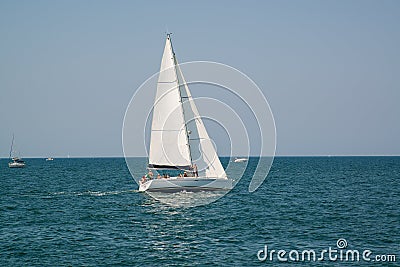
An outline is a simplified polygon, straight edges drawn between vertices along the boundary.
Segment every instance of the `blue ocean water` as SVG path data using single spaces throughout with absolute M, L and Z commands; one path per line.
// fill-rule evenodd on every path
M 278 265 L 327 266 L 374 266 L 400 266 L 400 157 L 277 157 L 274 162 L 271 171 L 263 185 L 254 193 L 247 192 L 251 171 L 257 162 L 258 158 L 251 158 L 245 175 L 233 190 L 224 197 L 209 205 L 192 208 L 179 208 L 168 206 L 142 193 L 137 192 L 138 187 L 130 175 L 123 158 L 67 159 L 56 159 L 52 162 L 41 159 L 26 159 L 27 167 L 23 169 L 8 169 L 6 159 L 0 160 L 0 266 L 212 266 L 255 266 L 276 265 L 278 260 L 261 262 L 256 255 L 263 248 L 288 251 L 310 249 L 320 251 L 329 247 L 337 248 L 336 243 L 339 238 L 347 239 L 348 248 L 362 250 L 369 249 L 374 254 L 396 254 L 396 262 L 392 263 L 328 261 L 286 262 Z M 145 171 L 146 158 L 137 158 L 137 167 L 140 172 Z M 239 171 L 246 165 L 238 163 L 234 167 Z M 226 164 L 228 159 L 221 159 Z

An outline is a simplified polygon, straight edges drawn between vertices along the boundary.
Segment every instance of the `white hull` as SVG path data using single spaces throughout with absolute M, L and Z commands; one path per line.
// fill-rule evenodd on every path
M 248 160 L 245 158 L 237 158 L 233 161 L 236 163 L 241 162 L 245 162 Z
M 23 163 L 13 162 L 9 162 L 11 163 L 8 163 L 9 168 L 21 168 L 25 167 L 25 164 Z
M 221 178 L 191 177 L 172 177 L 170 178 L 166 178 L 150 180 L 144 183 L 140 183 L 139 187 L 139 191 L 142 192 L 148 191 L 151 192 L 172 192 L 189 191 L 193 192 L 200 191 L 218 191 L 229 190 L 233 188 L 232 180 L 228 179 Z

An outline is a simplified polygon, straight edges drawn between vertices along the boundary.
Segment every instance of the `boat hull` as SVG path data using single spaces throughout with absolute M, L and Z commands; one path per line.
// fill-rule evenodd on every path
M 11 163 L 8 163 L 9 168 L 24 168 L 25 166 L 25 164 L 23 163 L 13 162 L 9 162 Z
M 139 187 L 139 191 L 142 192 L 148 191 L 149 192 L 162 192 L 171 193 L 183 191 L 191 192 L 206 191 L 224 191 L 232 189 L 233 185 L 230 179 L 219 178 L 183 177 L 172 177 L 170 178 L 166 178 L 150 180 L 144 183 L 140 183 Z

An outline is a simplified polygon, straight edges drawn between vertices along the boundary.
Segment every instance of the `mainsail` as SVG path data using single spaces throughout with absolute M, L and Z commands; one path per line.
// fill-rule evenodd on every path
M 191 162 L 183 113 L 178 87 L 178 81 L 175 68 L 174 57 L 169 35 L 166 42 L 162 59 L 159 77 L 158 79 L 156 96 L 153 110 L 153 114 L 150 143 L 149 160 L 149 167 L 161 167 L 176 166 L 181 168 L 190 166 Z
M 167 38 L 161 64 L 161 68 L 157 85 L 157 90 L 153 112 L 153 117 L 150 143 L 149 168 L 189 168 L 196 163 L 200 176 L 220 178 L 226 178 L 225 172 L 207 132 L 190 92 L 174 53 L 169 34 Z

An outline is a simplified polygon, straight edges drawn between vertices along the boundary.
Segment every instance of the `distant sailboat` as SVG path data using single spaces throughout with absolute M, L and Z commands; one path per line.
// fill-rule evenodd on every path
M 166 192 L 230 190 L 233 186 L 233 181 L 228 178 L 211 141 L 192 97 L 176 58 L 171 42 L 170 34 L 167 35 L 157 86 L 157 90 L 153 113 L 148 164 L 148 174 L 140 180 L 139 191 Z M 153 174 L 153 170 L 157 175 Z
M 45 161 L 51 161 L 55 160 L 51 157 L 49 157 L 45 159 L 47 160 Z
M 11 161 L 11 162 L 8 163 L 9 168 L 21 168 L 25 167 L 25 162 L 21 159 L 18 157 L 12 155 L 15 153 L 13 149 L 14 143 L 14 134 L 13 134 L 11 146 L 10 151 L 9 157 Z

